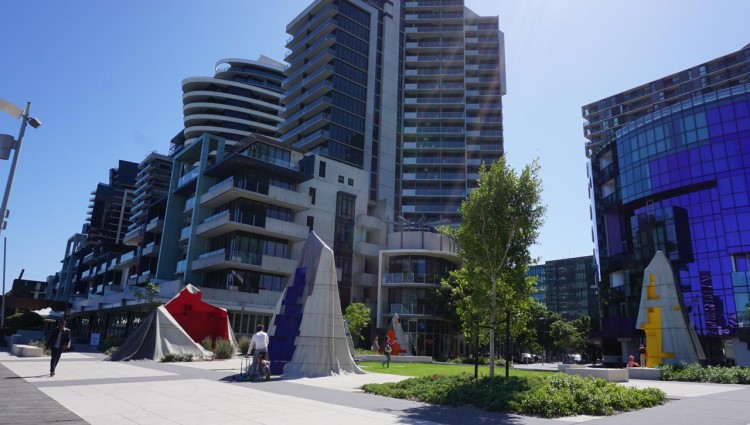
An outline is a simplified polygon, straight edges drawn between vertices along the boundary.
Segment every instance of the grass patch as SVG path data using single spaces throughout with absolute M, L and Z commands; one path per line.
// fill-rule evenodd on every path
M 490 411 L 499 411 L 550 418 L 577 415 L 595 415 L 599 416 L 651 407 L 663 403 L 666 397 L 663 391 L 651 388 L 643 389 L 628 388 L 603 380 L 556 373 L 546 375 L 499 377 L 490 378 L 485 376 L 477 380 L 465 373 L 456 375 L 442 375 L 436 374 L 408 379 L 397 383 L 375 384 L 367 384 L 362 387 L 366 392 L 391 397 L 444 405 L 474 407 Z
M 409 363 L 391 362 L 389 368 L 383 368 L 380 362 L 363 361 L 359 363 L 360 367 L 369 372 L 376 373 L 392 374 L 401 376 L 420 377 L 437 375 L 442 376 L 454 376 L 464 374 L 469 375 L 473 377 L 474 371 L 474 365 L 458 364 L 424 363 Z M 510 377 L 549 376 L 556 372 L 526 370 L 510 368 Z M 479 376 L 489 376 L 489 367 L 480 365 L 478 369 Z M 495 376 L 501 375 L 504 376 L 505 372 L 504 367 L 502 368 L 495 366 Z

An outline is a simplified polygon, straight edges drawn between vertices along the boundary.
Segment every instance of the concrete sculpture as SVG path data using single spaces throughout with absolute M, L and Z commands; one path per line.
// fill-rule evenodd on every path
M 339 296 L 336 269 L 333 252 L 315 233 L 311 232 L 305 244 L 294 276 L 287 285 L 283 293 L 268 331 L 270 338 L 269 352 L 272 362 L 272 374 L 283 374 L 283 378 L 318 377 L 352 373 L 359 374 L 365 373 L 356 364 L 350 351 L 344 327 L 343 316 Z
M 674 275 L 669 261 L 663 252 L 658 251 L 645 270 L 639 312 L 636 323 L 639 328 L 645 331 L 646 335 L 647 363 L 649 367 L 658 364 L 674 364 L 682 362 L 695 363 L 706 358 L 698 339 L 695 329 L 686 316 L 682 297 L 675 283 Z

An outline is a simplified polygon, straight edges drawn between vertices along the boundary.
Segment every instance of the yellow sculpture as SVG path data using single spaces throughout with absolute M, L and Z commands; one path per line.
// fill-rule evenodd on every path
M 647 366 L 652 367 L 657 364 L 676 363 L 683 362 L 694 363 L 706 359 L 694 328 L 685 315 L 682 298 L 679 294 L 676 286 L 673 272 L 669 261 L 662 251 L 658 251 L 645 271 L 639 312 L 636 325 L 646 333 Z

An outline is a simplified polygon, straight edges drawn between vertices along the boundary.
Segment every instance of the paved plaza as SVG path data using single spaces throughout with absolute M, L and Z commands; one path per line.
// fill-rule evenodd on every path
M 349 376 L 288 380 L 275 379 L 266 383 L 232 382 L 230 378 L 239 371 L 240 360 L 164 364 L 150 361 L 104 362 L 101 353 L 65 352 L 53 379 L 48 375 L 49 357 L 23 358 L 12 356 L 7 351 L 0 354 L 0 424 L 100 424 L 104 425 L 135 424 L 227 424 L 346 424 L 353 425 L 380 424 L 502 424 L 523 425 L 584 423 L 588 425 L 602 424 L 717 425 L 750 425 L 750 386 L 632 380 L 624 385 L 661 388 L 670 396 L 670 402 L 660 407 L 606 417 L 585 417 L 545 419 L 479 411 L 474 409 L 444 407 L 365 394 L 359 389 L 364 383 L 396 381 L 404 377 L 373 373 Z M 522 367 L 555 369 L 556 365 L 531 365 Z

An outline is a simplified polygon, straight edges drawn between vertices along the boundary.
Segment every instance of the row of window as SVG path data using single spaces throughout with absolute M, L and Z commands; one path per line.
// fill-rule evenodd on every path
M 366 88 L 347 79 L 343 78 L 339 76 L 333 76 L 333 88 L 344 93 L 345 94 L 358 99 L 366 99 Z
M 343 93 L 338 91 L 333 91 L 331 95 L 331 101 L 332 105 L 339 108 L 352 113 L 358 116 L 365 116 L 366 107 L 364 101 L 354 98 Z
M 367 69 L 368 62 L 367 57 L 346 47 L 342 45 L 334 45 L 335 57 L 338 59 L 348 63 L 357 68 L 362 69 Z
M 256 326 L 263 325 L 265 329 L 268 329 L 268 325 L 270 321 L 270 316 L 229 312 L 229 321 L 233 331 L 237 335 L 246 334 L 250 335 L 255 333 Z
M 339 60 L 335 60 L 333 63 L 334 69 L 336 74 L 343 76 L 359 84 L 363 85 L 367 85 L 367 76 L 366 72 L 361 69 L 352 66 L 346 62 Z
M 237 251 L 263 255 L 267 255 L 282 258 L 289 258 L 289 245 L 288 241 L 281 239 L 269 237 L 261 237 L 257 235 L 241 232 L 234 232 L 223 236 L 212 239 L 210 243 L 210 251 L 217 250 L 223 248 L 228 252 Z

